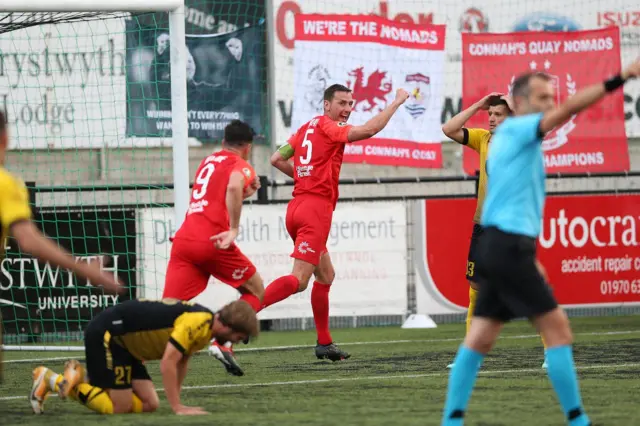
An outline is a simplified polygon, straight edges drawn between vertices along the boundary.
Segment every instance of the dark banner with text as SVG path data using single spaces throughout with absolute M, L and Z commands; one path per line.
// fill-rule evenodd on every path
M 509 93 L 515 77 L 525 72 L 544 72 L 550 75 L 555 89 L 555 103 L 559 104 L 582 88 L 602 81 L 618 72 L 621 66 L 620 51 L 620 32 L 616 26 L 603 29 L 588 31 L 558 32 L 535 32 L 500 34 L 463 34 L 463 108 L 467 108 L 491 92 Z M 629 170 L 630 165 L 625 127 L 624 94 L 619 89 L 588 109 L 571 117 L 568 121 L 550 132 L 543 141 L 546 170 L 550 173 L 565 172 L 616 172 Z M 478 167 L 478 154 L 465 148 L 463 161 L 465 173 L 474 174 Z M 467 123 L 467 127 L 488 128 L 488 116 L 485 112 L 477 114 Z
M 221 141 L 224 127 L 234 119 L 244 120 L 259 134 L 263 134 L 263 102 L 265 98 L 264 72 L 265 62 L 265 24 L 261 23 L 224 34 L 209 34 L 187 35 L 186 40 L 187 67 L 186 71 L 189 136 L 204 141 Z M 138 137 L 171 137 L 172 131 L 170 41 L 168 30 L 153 26 L 145 27 L 139 20 L 131 19 L 126 22 L 127 135 Z
M 640 303 L 640 194 L 618 195 L 551 196 L 546 201 L 542 232 L 538 241 L 538 257 L 547 270 L 551 286 L 559 303 L 565 305 L 595 306 L 614 303 Z M 429 284 L 431 293 L 437 292 L 447 301 L 460 307 L 468 306 L 468 284 L 465 277 L 465 271 L 476 199 L 435 199 L 425 201 L 425 258 L 419 264 L 431 278 Z
M 109 295 L 66 270 L 41 261 L 21 252 L 13 240 L 9 240 L 6 255 L 0 265 L 0 306 L 5 333 L 34 334 L 41 332 L 61 332 L 82 330 L 88 321 L 105 308 L 136 296 L 136 233 L 135 212 L 131 210 L 111 210 L 107 211 L 48 212 L 38 213 L 35 218 L 38 226 L 47 236 L 72 253 L 77 259 L 92 262 L 100 262 L 104 270 L 115 272 L 129 290 L 123 295 Z

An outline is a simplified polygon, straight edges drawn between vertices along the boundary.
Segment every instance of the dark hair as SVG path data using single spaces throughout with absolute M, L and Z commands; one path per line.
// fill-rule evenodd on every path
M 334 84 L 330 86 L 324 91 L 324 100 L 329 102 L 332 101 L 336 92 L 343 92 L 350 93 L 352 90 L 345 86 L 340 84 Z
M 249 125 L 244 122 L 240 120 L 233 120 L 225 127 L 224 132 L 224 142 L 229 145 L 234 146 L 239 146 L 248 143 L 252 143 L 255 132 Z
M 7 117 L 4 111 L 0 110 L 0 133 L 4 132 L 6 130 L 7 126 Z
M 489 105 L 490 107 L 501 106 L 501 105 L 505 107 L 507 111 L 508 114 L 511 114 L 512 112 L 507 101 L 498 96 L 497 96 L 490 98 Z
M 528 97 L 530 89 L 530 83 L 531 79 L 535 78 L 539 78 L 545 81 L 550 81 L 551 77 L 547 74 L 542 72 L 535 72 L 533 73 L 529 73 L 523 74 L 517 77 L 514 81 L 512 88 L 512 94 L 514 98 L 519 96 L 524 97 Z

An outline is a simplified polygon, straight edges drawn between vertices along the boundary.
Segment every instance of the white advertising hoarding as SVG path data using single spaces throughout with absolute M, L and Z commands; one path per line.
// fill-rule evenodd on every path
M 114 145 L 124 140 L 126 116 L 125 52 L 124 19 L 105 19 L 70 24 L 50 25 L 39 25 L 25 29 L 7 32 L 0 35 L 0 109 L 7 111 L 12 134 L 10 149 L 82 148 Z
M 406 218 L 405 205 L 400 202 L 371 202 L 367 203 L 340 203 L 336 209 L 327 246 L 336 270 L 336 277 L 330 293 L 330 316 L 405 315 L 407 307 L 407 269 Z M 286 205 L 248 205 L 243 208 L 240 234 L 236 243 L 256 266 L 266 285 L 281 276 L 290 274 L 293 262 L 291 257 L 292 243 L 285 229 Z M 173 208 L 152 208 L 139 211 L 139 226 L 142 231 L 139 236 L 141 285 L 145 298 L 161 298 L 171 246 L 169 239 L 175 232 Z M 260 312 L 260 319 L 293 318 L 312 317 L 309 289 Z M 194 300 L 212 309 L 216 309 L 240 296 L 234 289 L 211 278 L 208 289 Z

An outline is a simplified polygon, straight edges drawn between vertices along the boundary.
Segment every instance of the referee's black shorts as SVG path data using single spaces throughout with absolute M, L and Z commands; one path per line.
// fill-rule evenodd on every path
M 536 244 L 535 239 L 521 235 L 512 234 L 503 232 L 494 227 L 486 227 L 479 243 L 477 279 L 480 285 L 477 302 L 474 312 L 475 316 L 489 318 L 507 322 L 513 319 L 522 317 L 531 318 L 553 310 L 558 306 L 550 288 L 536 267 Z

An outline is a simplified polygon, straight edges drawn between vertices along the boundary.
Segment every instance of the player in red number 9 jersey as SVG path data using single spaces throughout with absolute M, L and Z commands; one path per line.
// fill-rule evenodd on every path
M 163 297 L 188 301 L 205 291 L 210 275 L 235 288 L 242 294 L 241 298 L 251 305 L 255 311 L 259 312 L 264 292 L 263 281 L 252 262 L 241 252 L 234 242 L 238 232 L 243 199 L 250 197 L 260 186 L 254 170 L 247 162 L 254 133 L 248 125 L 236 119 L 225 128 L 221 151 L 215 152 L 204 159 L 197 170 L 189 207 L 184 222 L 175 235 L 168 264 Z M 244 374 L 234 357 L 230 347 L 218 345 L 214 340 L 209 351 L 223 363 L 229 373 L 240 376 Z
M 400 106 L 405 102 L 409 95 L 405 90 L 399 89 L 393 102 L 380 113 L 361 126 L 353 126 L 346 124 L 354 104 L 350 88 L 335 84 L 326 89 L 324 95 L 324 115 L 316 117 L 301 127 L 288 142 L 270 158 L 273 165 L 294 180 L 293 198 L 287 206 L 286 225 L 289 234 L 294 241 L 294 250 L 291 256 L 295 259 L 292 274 L 278 278 L 266 288 L 263 304 L 264 308 L 306 289 L 312 274 L 316 277 L 312 290 L 311 301 L 317 335 L 316 355 L 319 359 L 342 360 L 351 356 L 333 344 L 329 329 L 329 292 L 335 273 L 326 245 L 338 196 L 338 184 L 345 144 L 371 138 L 383 129 Z M 288 161 L 293 157 L 293 165 Z

